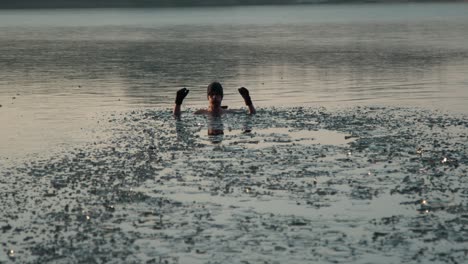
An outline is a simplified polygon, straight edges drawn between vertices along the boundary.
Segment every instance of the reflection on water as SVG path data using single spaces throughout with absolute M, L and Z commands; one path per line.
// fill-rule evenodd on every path
M 49 142 L 53 139 L 63 142 L 80 138 L 80 129 L 87 126 L 87 116 L 94 112 L 125 109 L 129 107 L 171 107 L 176 89 L 185 86 L 193 91 L 184 103 L 188 106 L 204 105 L 206 84 L 214 80 L 222 81 L 226 89 L 226 104 L 239 108 L 243 103 L 238 96 L 232 96 L 241 85 L 249 88 L 256 104 L 260 106 L 322 105 L 326 106 L 374 104 L 417 106 L 467 113 L 468 83 L 465 74 L 468 65 L 467 4 L 423 4 L 418 5 L 344 5 L 175 9 L 0 11 L 0 120 L 2 127 L 0 145 L 10 148 L 22 141 L 27 147 L 32 142 Z M 24 123 L 33 128 L 26 131 Z M 40 136 L 36 131 L 45 131 Z
M 208 121 L 208 133 L 206 133 L 210 136 L 224 135 L 224 124 L 222 120 L 222 116 L 209 116 L 207 117 Z
M 450 5 L 337 6 L 273 7 L 257 8 L 249 7 L 192 9 L 143 10 L 63 11 L 2 11 L 0 44 L 1 58 L 1 96 L 8 96 L 18 91 L 29 94 L 62 94 L 68 96 L 103 96 L 102 101 L 109 101 L 113 96 L 123 97 L 127 103 L 165 106 L 171 103 L 172 94 L 175 89 L 185 85 L 194 89 L 203 89 L 210 80 L 220 80 L 235 94 L 235 88 L 243 85 L 252 89 L 259 103 L 269 105 L 279 104 L 283 105 L 317 103 L 322 104 L 355 101 L 362 103 L 393 103 L 397 101 L 421 105 L 441 100 L 460 111 L 466 100 L 464 69 L 468 63 L 468 37 L 464 34 L 468 21 L 466 13 L 468 5 Z M 203 93 L 197 95 L 193 93 L 188 103 L 199 104 L 205 100 Z M 281 19 L 273 20 L 271 15 L 280 14 Z M 215 19 L 222 14 L 224 23 Z

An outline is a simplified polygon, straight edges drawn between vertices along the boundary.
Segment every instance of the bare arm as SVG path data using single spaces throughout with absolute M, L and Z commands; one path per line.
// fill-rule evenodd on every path
M 181 105 L 179 105 L 175 104 L 173 111 L 173 115 L 178 116 L 182 115 L 181 114 Z
M 238 89 L 239 92 L 243 98 L 248 108 L 250 114 L 252 115 L 256 113 L 256 110 L 254 106 L 250 97 L 248 89 L 244 87 L 242 87 Z
M 177 92 L 174 109 L 173 110 L 173 114 L 178 117 L 181 115 L 181 106 L 184 99 L 187 95 L 189 92 L 189 90 L 185 88 L 183 88 L 177 91 Z
M 256 114 L 256 110 L 253 104 L 250 104 L 249 106 L 248 104 L 249 114 L 254 115 L 252 114 Z

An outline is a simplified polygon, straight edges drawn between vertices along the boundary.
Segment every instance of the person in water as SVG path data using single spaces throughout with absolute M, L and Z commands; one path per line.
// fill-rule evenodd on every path
M 208 85 L 207 89 L 208 109 L 202 109 L 198 110 L 193 114 L 201 114 L 215 116 L 220 116 L 224 114 L 229 113 L 236 112 L 233 110 L 225 109 L 221 105 L 223 98 L 223 89 L 222 85 L 218 82 L 213 82 Z M 181 111 L 181 106 L 183 101 L 189 92 L 189 89 L 183 88 L 177 91 L 177 92 L 173 114 L 180 117 Z M 249 92 L 244 86 L 238 89 L 240 94 L 243 98 L 248 108 L 249 114 L 255 114 L 256 110 L 254 106 L 250 97 Z

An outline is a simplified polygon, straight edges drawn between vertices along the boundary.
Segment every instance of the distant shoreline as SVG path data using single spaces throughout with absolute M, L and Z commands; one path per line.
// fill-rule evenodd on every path
M 227 0 L 223 1 L 209 0 L 200 0 L 196 1 L 184 0 L 138 0 L 134 1 L 130 0 L 103 0 L 99 1 L 93 0 L 45 0 L 40 2 L 33 0 L 5 0 L 0 3 L 0 9 L 47 9 L 51 8 L 55 9 L 76 8 L 134 8 L 175 7 L 214 7 L 268 5 L 290 5 L 333 4 L 368 4 L 391 3 L 431 3 L 466 2 L 462 0 L 351 0 L 347 1 L 339 0 Z

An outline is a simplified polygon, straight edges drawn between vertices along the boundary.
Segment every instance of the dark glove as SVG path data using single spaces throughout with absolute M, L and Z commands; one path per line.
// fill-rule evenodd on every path
M 248 89 L 244 87 L 242 87 L 238 89 L 239 92 L 243 98 L 245 102 L 245 103 L 247 106 L 252 105 L 252 103 L 249 93 Z
M 176 99 L 175 101 L 176 105 L 181 105 L 184 99 L 187 95 L 189 92 L 189 90 L 185 88 L 183 88 L 179 90 L 178 89 Z

